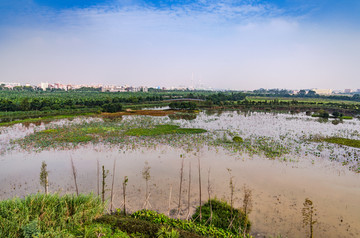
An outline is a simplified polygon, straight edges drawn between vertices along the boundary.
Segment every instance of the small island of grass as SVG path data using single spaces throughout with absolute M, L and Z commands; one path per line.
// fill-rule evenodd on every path
M 125 132 L 126 135 L 133 136 L 154 136 L 159 135 L 178 134 L 192 134 L 203 133 L 207 131 L 205 129 L 193 128 L 180 128 L 179 126 L 175 125 L 157 125 L 153 128 L 137 128 L 131 129 Z
M 343 138 L 339 137 L 330 137 L 326 138 L 319 139 L 326 142 L 335 144 L 348 146 L 351 147 L 360 148 L 360 140 L 352 139 Z

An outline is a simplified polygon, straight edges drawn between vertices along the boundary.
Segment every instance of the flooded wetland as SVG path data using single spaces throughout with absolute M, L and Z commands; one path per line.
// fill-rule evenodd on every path
M 252 210 L 249 216 L 252 224 L 251 233 L 254 237 L 267 237 L 281 235 L 285 237 L 305 237 L 308 227 L 304 225 L 302 213 L 306 199 L 312 200 L 314 210 L 314 237 L 360 237 L 360 148 L 326 142 L 323 138 L 343 138 L 360 140 L 360 120 L 354 119 L 333 123 L 333 119 L 323 120 L 305 115 L 305 113 L 289 114 L 231 111 L 204 111 L 194 115 L 165 115 L 161 113 L 155 116 L 125 114 L 114 116 L 80 117 L 69 120 L 65 119 L 50 122 L 24 125 L 20 124 L 0 128 L 0 199 L 8 199 L 16 196 L 20 197 L 40 191 L 39 176 L 42 161 L 47 162 L 49 173 L 49 191 L 62 194 L 75 192 L 71 160 L 76 168 L 78 189 L 80 193 L 99 193 L 98 168 L 103 165 L 108 171 L 106 197 L 109 201 L 113 174 L 114 182 L 113 207 L 122 207 L 122 183 L 124 176 L 128 176 L 127 199 L 128 210 L 132 212 L 144 208 L 145 202 L 153 210 L 172 216 L 179 206 L 179 196 L 181 190 L 180 202 L 181 217 L 185 219 L 188 213 L 188 197 L 190 197 L 190 214 L 194 213 L 199 203 L 199 169 L 201 173 L 202 203 L 206 202 L 209 197 L 230 201 L 232 185 L 234 190 L 233 198 L 235 207 L 243 207 L 243 196 L 245 188 L 252 190 Z M 149 178 L 148 197 L 146 191 L 146 182 L 143 173 L 145 165 L 149 167 Z

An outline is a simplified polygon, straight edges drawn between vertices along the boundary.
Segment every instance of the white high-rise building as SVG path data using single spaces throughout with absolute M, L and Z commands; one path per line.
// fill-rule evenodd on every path
M 47 88 L 49 88 L 49 84 L 47 83 L 45 83 L 41 82 L 40 86 L 44 92 L 45 91 L 46 91 Z

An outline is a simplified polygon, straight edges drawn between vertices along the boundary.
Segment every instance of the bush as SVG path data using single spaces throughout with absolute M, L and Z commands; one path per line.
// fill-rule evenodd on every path
M 250 231 L 251 224 L 247 217 L 242 210 L 233 208 L 227 203 L 224 201 L 220 201 L 216 199 L 212 199 L 206 203 L 202 207 L 202 220 L 196 220 L 199 216 L 199 207 L 197 208 L 195 214 L 191 217 L 198 223 L 203 224 L 207 223 L 211 215 L 210 204 L 211 201 L 212 213 L 212 218 L 209 222 L 214 226 L 221 229 L 228 230 L 234 234 L 238 234 L 246 229 L 246 231 Z M 233 219 L 232 226 L 229 230 L 228 228 L 232 219 Z
M 235 136 L 235 138 L 234 136 L 232 140 L 234 141 L 232 142 L 241 143 L 243 142 L 243 138 L 239 137 L 240 136 Z

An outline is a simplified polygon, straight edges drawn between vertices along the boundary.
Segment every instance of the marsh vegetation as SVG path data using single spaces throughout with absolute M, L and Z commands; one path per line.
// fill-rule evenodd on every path
M 309 227 L 302 228 L 301 213 L 305 196 L 312 198 L 322 215 L 313 230 L 316 235 L 322 237 L 332 237 L 328 234 L 356 237 L 360 229 L 356 223 L 359 212 L 356 200 L 358 184 L 360 168 L 358 142 L 360 138 L 358 119 L 347 120 L 335 125 L 332 118 L 323 123 L 303 113 L 295 114 L 284 114 L 232 111 L 200 111 L 195 118 L 174 117 L 168 112 L 162 114 L 153 110 L 153 115 L 149 112 L 130 112 L 98 114 L 92 117 L 81 117 L 25 126 L 21 124 L 1 128 L 0 136 L 2 168 L 0 168 L 3 183 L 0 194 L 3 200 L 17 195 L 23 197 L 40 189 L 44 191 L 44 183 L 40 186 L 38 182 L 41 162 L 45 160 L 47 167 L 43 170 L 48 172 L 48 191 L 63 194 L 97 192 L 104 201 L 109 200 L 113 211 L 118 208 L 133 214 L 145 207 L 166 214 L 170 213 L 170 217 L 148 211 L 139 212 L 136 219 L 167 220 L 151 231 L 157 233 L 164 224 L 163 234 L 177 228 L 169 224 L 187 227 L 194 226 L 179 218 L 185 219 L 196 212 L 201 219 L 192 219 L 203 226 L 215 222 L 217 202 L 228 201 L 230 208 L 230 223 L 222 232 L 235 232 L 242 235 L 251 227 L 252 234 L 276 235 L 280 233 L 289 236 L 303 234 Z M 100 218 L 114 223 L 122 219 L 130 219 L 119 214 L 113 217 L 107 216 Z M 330 194 L 337 193 L 344 202 L 340 205 L 337 199 L 323 200 Z M 242 225 L 234 224 L 236 217 L 248 217 Z M 342 226 L 337 230 L 339 216 L 346 217 L 346 222 L 339 222 Z M 148 176 L 144 176 L 144 162 L 148 160 Z M 190 162 L 197 169 L 187 169 Z M 345 209 L 349 206 L 353 206 L 352 212 Z M 231 169 L 231 174 L 227 176 L 227 168 Z M 211 169 L 207 177 L 203 174 Z M 107 225 L 103 229 L 112 229 Z M 203 186 L 207 178 L 207 186 Z

